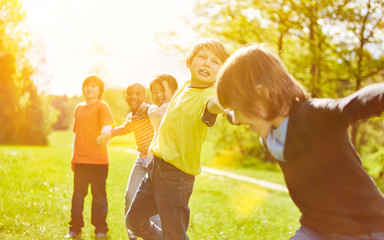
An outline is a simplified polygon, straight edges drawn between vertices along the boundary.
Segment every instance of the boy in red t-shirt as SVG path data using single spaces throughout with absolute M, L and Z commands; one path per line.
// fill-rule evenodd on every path
M 100 99 L 104 90 L 104 84 L 102 80 L 95 76 L 90 76 L 84 80 L 82 87 L 85 101 L 77 105 L 75 109 L 73 129 L 74 135 L 74 147 L 72 159 L 72 169 L 74 173 L 74 188 L 72 201 L 71 218 L 69 231 L 65 238 L 70 238 L 75 239 L 80 237 L 81 229 L 84 225 L 83 216 L 82 217 L 84 199 L 87 194 L 89 183 L 91 186 L 91 192 L 93 196 L 92 203 L 92 223 L 95 227 L 96 239 L 106 239 L 108 229 L 106 220 L 108 208 L 106 193 L 106 180 L 108 173 L 109 158 L 106 145 L 97 145 L 97 138 L 101 133 L 105 135 L 111 135 L 111 130 L 114 123 L 111 111 L 107 103 Z

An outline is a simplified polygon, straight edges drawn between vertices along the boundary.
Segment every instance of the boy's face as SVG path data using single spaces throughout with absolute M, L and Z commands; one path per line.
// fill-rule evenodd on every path
M 191 74 L 191 85 L 194 87 L 209 87 L 215 82 L 216 76 L 220 68 L 223 63 L 214 53 L 206 48 L 202 48 L 194 57 L 191 62 L 187 61 L 187 66 L 190 70 Z
M 265 120 L 259 117 L 253 116 L 249 116 L 245 115 L 242 111 L 234 110 L 233 113 L 234 111 L 235 122 L 244 125 L 248 125 L 252 131 L 257 132 L 260 137 L 264 138 L 268 136 L 268 135 L 272 130 L 273 123 L 274 122 Z
M 131 111 L 135 112 L 138 108 L 145 100 L 145 90 L 144 92 L 142 88 L 135 86 L 133 86 L 128 89 L 128 90 L 125 97 L 126 101 L 128 104 L 131 110 Z
M 152 99 L 153 103 L 159 106 L 163 103 L 164 99 L 164 90 L 162 86 L 158 83 L 154 83 L 151 90 Z
M 99 96 L 100 92 L 99 90 L 99 86 L 95 83 L 94 82 L 90 82 L 90 83 L 84 85 L 83 91 L 86 101 L 88 101 L 97 100 Z

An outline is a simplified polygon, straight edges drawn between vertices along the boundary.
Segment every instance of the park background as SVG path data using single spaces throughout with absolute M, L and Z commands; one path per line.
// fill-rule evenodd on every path
M 117 124 L 121 124 L 129 110 L 124 100 L 124 88 L 134 82 L 140 82 L 147 87 L 152 77 L 159 73 L 173 74 L 181 85 L 188 79 L 188 71 L 184 65 L 186 53 L 193 42 L 200 38 L 215 37 L 223 41 L 232 52 L 242 46 L 256 42 L 264 42 L 281 57 L 293 76 L 304 85 L 312 97 L 342 97 L 371 83 L 384 81 L 384 2 L 380 0 L 259 0 L 218 0 L 110 1 L 102 0 L 88 1 L 0 0 L 0 178 L 0 239 L 60 239 L 67 231 L 69 218 L 73 176 L 70 169 L 73 111 L 76 104 L 82 101 L 81 83 L 88 74 L 97 74 L 107 83 L 103 98 L 110 106 Z M 192 239 L 288 239 L 298 227 L 299 214 L 286 192 L 274 191 L 249 183 L 204 173 L 198 179 L 191 200 L 191 223 L 188 232 Z M 202 165 L 281 184 L 285 183 L 276 162 L 261 148 L 257 135 L 246 128 L 230 126 L 224 119 L 219 119 L 217 125 L 211 129 L 203 149 Z M 133 135 L 114 138 L 109 147 L 111 162 L 108 180 L 109 221 L 111 239 L 125 239 L 123 212 L 123 196 L 127 179 L 135 157 L 131 150 L 135 148 Z M 364 166 L 382 191 L 384 190 L 384 117 L 377 117 L 357 123 L 350 128 L 351 140 L 362 157 Z M 90 196 L 85 206 L 86 225 L 84 239 L 91 239 L 93 230 L 89 218 Z

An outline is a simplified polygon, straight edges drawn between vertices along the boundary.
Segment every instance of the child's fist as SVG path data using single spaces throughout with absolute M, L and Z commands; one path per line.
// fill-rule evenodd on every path
M 107 135 L 101 134 L 101 135 L 97 137 L 96 144 L 99 146 L 107 145 L 109 143 L 110 137 Z

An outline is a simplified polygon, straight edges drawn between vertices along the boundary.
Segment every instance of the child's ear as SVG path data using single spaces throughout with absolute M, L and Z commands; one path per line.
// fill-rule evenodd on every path
M 190 68 L 191 65 L 190 58 L 187 58 L 186 61 L 186 67 L 189 68 Z

